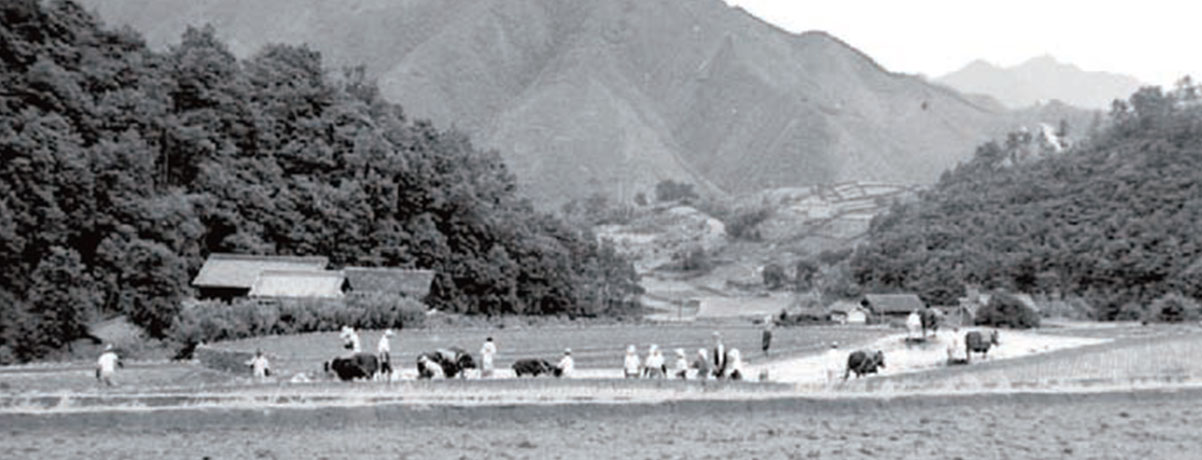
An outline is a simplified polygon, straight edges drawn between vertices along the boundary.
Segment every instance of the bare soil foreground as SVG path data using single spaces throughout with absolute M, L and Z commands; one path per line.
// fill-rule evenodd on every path
M 827 399 L 788 398 L 748 401 L 679 401 L 644 404 L 501 405 L 477 407 L 388 405 L 307 409 L 222 409 L 27 415 L 0 413 L 0 446 L 9 458 L 654 458 L 1183 458 L 1197 458 L 1202 439 L 1202 389 L 1070 394 L 1044 393 Z

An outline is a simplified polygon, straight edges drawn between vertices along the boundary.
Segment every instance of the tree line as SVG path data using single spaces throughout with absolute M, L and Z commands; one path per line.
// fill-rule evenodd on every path
M 912 202 L 898 205 L 872 222 L 867 242 L 856 249 L 847 262 L 848 281 L 859 290 L 900 290 L 917 292 L 932 304 L 954 304 L 967 284 L 1057 297 L 1086 299 L 1098 319 L 1137 319 L 1154 300 L 1172 296 L 1202 299 L 1202 189 L 1202 108 L 1198 86 L 1186 77 L 1172 91 L 1150 86 L 1114 103 L 1106 127 L 1081 144 L 1057 154 L 1042 137 L 1023 132 L 980 146 L 971 160 L 945 173 L 936 185 Z
M 464 313 L 600 315 L 618 314 L 632 307 L 639 289 L 632 265 L 585 229 L 538 211 L 517 192 L 515 179 L 495 151 L 478 150 L 463 133 L 440 130 L 382 99 L 361 68 L 333 72 L 323 67 L 321 55 L 305 46 L 269 45 L 245 61 L 235 57 L 210 27 L 186 29 L 179 43 L 162 52 L 150 51 L 142 37 L 128 28 L 110 29 L 72 1 L 15 0 L 0 4 L 0 156 L 0 263 L 7 271 L 0 284 L 0 354 L 25 361 L 49 354 L 86 335 L 85 324 L 102 315 L 124 313 L 155 337 L 165 337 L 204 258 L 212 252 L 328 256 L 332 264 L 431 268 L 438 272 L 428 303 L 438 308 Z

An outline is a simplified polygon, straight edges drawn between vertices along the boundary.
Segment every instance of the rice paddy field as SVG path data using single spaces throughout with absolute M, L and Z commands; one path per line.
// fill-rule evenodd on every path
M 118 373 L 119 387 L 98 387 L 90 363 L 32 365 L 0 368 L 0 449 L 16 458 L 206 458 L 774 458 L 1195 458 L 1202 436 L 1195 428 L 1202 420 L 1202 329 L 1195 326 L 1073 325 L 1031 332 L 1002 331 L 1000 346 L 969 366 L 947 367 L 939 363 L 942 341 L 907 347 L 899 330 L 867 327 L 777 328 L 771 357 L 759 353 L 760 328 L 749 324 L 713 323 L 402 331 L 392 344 L 398 364 L 412 362 L 417 353 L 454 344 L 476 353 L 484 337 L 493 336 L 501 351 L 499 367 L 525 357 L 557 358 L 564 347 L 572 347 L 584 378 L 488 379 L 343 383 L 320 378 L 320 362 L 341 353 L 336 333 L 273 337 L 214 344 L 223 348 L 246 351 L 261 348 L 272 355 L 281 378 L 264 382 L 183 362 L 134 362 Z M 613 379 L 627 344 L 691 349 L 712 346 L 714 329 L 720 331 L 729 345 L 747 350 L 749 374 L 769 370 L 770 383 Z M 879 375 L 833 384 L 811 381 L 820 356 L 833 340 L 845 348 L 884 348 L 890 366 Z M 372 350 L 380 331 L 362 332 L 364 347 Z M 288 379 L 301 372 L 316 380 L 294 384 Z

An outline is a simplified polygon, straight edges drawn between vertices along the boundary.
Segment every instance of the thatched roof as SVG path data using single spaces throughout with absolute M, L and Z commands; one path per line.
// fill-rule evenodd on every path
M 345 278 L 341 272 L 333 271 L 285 271 L 267 270 L 260 273 L 248 295 L 252 297 L 281 297 L 304 298 L 334 298 L 342 296 L 342 287 L 345 282 Z
M 237 288 L 250 289 L 263 271 L 273 270 L 298 271 L 324 271 L 329 261 L 325 256 L 302 257 L 298 256 L 270 256 L 216 253 L 210 255 L 191 284 L 198 287 L 221 288 Z
M 343 271 L 352 291 L 361 292 L 377 292 L 402 294 L 411 298 L 422 299 L 428 294 L 435 275 L 434 271 L 426 270 L 390 268 L 346 267 Z
M 863 297 L 868 301 L 869 308 L 879 314 L 899 314 L 903 313 L 907 314 L 915 310 L 921 309 L 926 306 L 916 294 L 867 294 Z

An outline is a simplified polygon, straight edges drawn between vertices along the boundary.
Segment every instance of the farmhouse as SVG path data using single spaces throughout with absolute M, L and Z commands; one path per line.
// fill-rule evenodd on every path
M 328 264 L 328 258 L 321 256 L 269 256 L 216 253 L 209 256 L 192 283 L 198 290 L 200 299 L 216 299 L 227 300 L 248 295 L 263 271 L 300 271 L 323 272 Z
M 367 293 L 382 293 L 403 295 L 420 301 L 427 297 L 436 272 L 430 270 L 389 268 L 347 267 L 343 271 L 347 281 L 347 289 L 352 292 Z
M 884 317 L 895 318 L 904 318 L 913 311 L 922 309 L 926 306 L 921 299 L 915 294 L 866 294 L 861 302 L 868 309 L 874 314 Z
M 341 272 L 333 271 L 287 270 L 266 270 L 261 272 L 249 292 L 249 297 L 300 298 L 338 298 L 343 296 L 343 288 L 347 280 Z
M 831 320 L 837 322 L 844 324 L 864 324 L 868 321 L 869 311 L 858 302 L 846 300 L 841 300 L 833 303 L 828 307 L 828 312 Z

